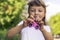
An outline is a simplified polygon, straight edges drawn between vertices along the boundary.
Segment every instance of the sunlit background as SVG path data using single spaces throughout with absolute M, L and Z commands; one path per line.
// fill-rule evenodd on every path
M 47 14 L 45 15 L 47 15 L 46 19 L 49 20 L 51 16 L 56 15 L 59 11 L 60 13 L 60 0 L 44 0 L 45 4 L 46 2 L 47 8 Z

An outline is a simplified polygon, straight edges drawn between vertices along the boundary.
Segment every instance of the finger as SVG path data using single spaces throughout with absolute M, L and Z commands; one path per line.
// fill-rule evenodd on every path
M 31 14 L 30 17 L 31 18 L 34 20 L 34 18 Z
M 30 18 L 28 18 L 27 21 L 30 22 L 34 22 L 34 20 Z
M 37 22 L 40 24 L 44 24 L 44 22 L 42 21 Z
M 25 28 L 28 24 L 28 23 L 25 19 L 23 25 Z
M 26 19 L 25 21 L 24 19 L 24 23 L 27 23 Z
M 41 22 L 41 20 L 39 16 L 35 16 L 35 20 L 39 22 L 40 20 Z

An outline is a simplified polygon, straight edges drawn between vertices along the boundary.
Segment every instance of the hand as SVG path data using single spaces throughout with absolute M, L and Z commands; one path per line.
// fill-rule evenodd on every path
M 25 20 L 24 21 L 23 26 L 24 24 L 24 28 L 25 27 L 29 25 L 29 23 L 33 23 L 34 22 L 34 18 L 31 14 L 31 16 Z
M 44 22 L 42 21 L 39 22 L 40 28 L 39 28 L 41 31 L 44 30 L 44 26 L 43 28 L 44 24 Z

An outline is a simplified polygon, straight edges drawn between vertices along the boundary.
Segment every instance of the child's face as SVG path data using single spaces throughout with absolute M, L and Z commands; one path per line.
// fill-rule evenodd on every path
M 34 20 L 39 21 L 43 19 L 45 15 L 45 9 L 41 6 L 32 6 L 30 9 L 30 15 L 31 15 L 36 19 Z

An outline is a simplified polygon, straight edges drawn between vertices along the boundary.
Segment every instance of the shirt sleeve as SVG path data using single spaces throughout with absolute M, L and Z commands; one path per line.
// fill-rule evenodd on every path
M 51 33 L 51 28 L 48 26 L 44 26 L 44 27 L 46 31 Z
M 23 24 L 23 21 L 21 21 L 16 25 L 18 26 Z

